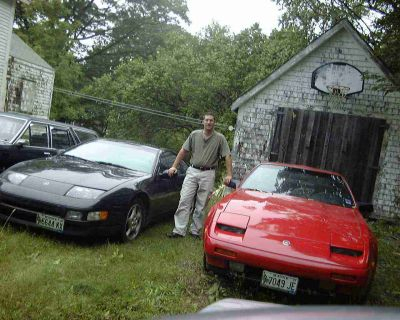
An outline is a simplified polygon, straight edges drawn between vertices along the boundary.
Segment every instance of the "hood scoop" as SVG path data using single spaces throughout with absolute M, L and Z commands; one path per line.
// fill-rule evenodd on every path
M 234 237 L 240 236 L 242 238 L 246 231 L 250 218 L 248 216 L 226 212 L 222 212 L 218 218 L 216 224 L 215 232 L 221 236 Z

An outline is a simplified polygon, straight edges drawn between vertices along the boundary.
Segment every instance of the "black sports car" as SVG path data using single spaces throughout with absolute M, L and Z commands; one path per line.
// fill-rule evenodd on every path
M 143 227 L 151 221 L 176 209 L 179 199 L 179 194 L 187 167 L 185 163 L 181 163 L 178 174 L 171 178 L 166 174 L 176 156 L 172 151 L 126 142 L 99 139 L 82 144 L 51 158 L 26 161 L 12 166 L 0 175 L 0 219 L 14 223 L 43 228 L 64 234 L 80 236 L 98 235 L 103 236 L 115 236 L 124 242 L 135 239 Z

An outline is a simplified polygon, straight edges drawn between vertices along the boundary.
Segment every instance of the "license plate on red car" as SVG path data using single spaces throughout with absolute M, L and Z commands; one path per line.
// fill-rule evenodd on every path
M 44 214 L 38 213 L 36 219 L 36 224 L 44 228 L 56 231 L 61 232 L 63 231 L 64 223 L 64 219 L 57 217 Z
M 296 294 L 298 282 L 300 280 L 296 277 L 294 277 L 283 274 L 276 273 L 265 270 L 263 270 L 263 272 L 261 280 L 261 286 L 269 288 L 286 292 L 292 294 Z

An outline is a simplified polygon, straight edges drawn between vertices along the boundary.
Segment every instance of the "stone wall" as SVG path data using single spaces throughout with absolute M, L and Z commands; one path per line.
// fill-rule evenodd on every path
M 301 60 L 294 63 L 285 73 L 239 107 L 233 150 L 234 178 L 241 178 L 257 164 L 264 160 L 268 159 L 271 139 L 274 132 L 277 111 L 279 107 L 311 110 L 373 117 L 385 119 L 389 127 L 385 134 L 380 157 L 380 170 L 377 177 L 373 199 L 375 211 L 378 215 L 390 217 L 400 216 L 400 93 L 385 94 L 385 92 L 377 90 L 375 76 L 385 77 L 383 71 L 370 55 L 354 38 L 350 33 L 343 29 L 330 39 Z M 331 62 L 343 62 L 353 65 L 366 75 L 363 92 L 349 96 L 344 102 L 332 100 L 330 96 L 311 88 L 311 80 L 312 72 L 321 65 Z
M 4 105 L 6 93 L 6 86 L 7 64 L 9 55 L 12 30 L 12 26 L 14 17 L 15 4 L 15 0 L 2 0 L 0 3 L 0 111 L 4 111 Z
M 13 57 L 10 57 L 8 69 L 7 94 L 6 101 L 6 111 L 12 111 L 30 114 L 44 118 L 48 118 L 50 112 L 54 79 L 54 71 L 41 67 Z

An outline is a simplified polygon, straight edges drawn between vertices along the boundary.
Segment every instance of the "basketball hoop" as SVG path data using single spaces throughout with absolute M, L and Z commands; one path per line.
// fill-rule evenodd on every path
M 346 100 L 347 95 L 350 90 L 350 87 L 339 85 L 327 85 L 326 87 L 329 92 L 329 96 L 328 104 L 332 106 L 330 107 L 336 108 L 342 106 L 342 105 Z

